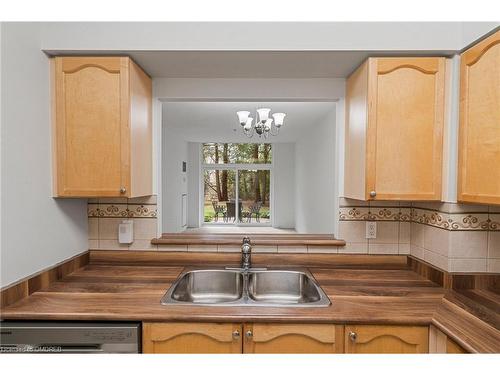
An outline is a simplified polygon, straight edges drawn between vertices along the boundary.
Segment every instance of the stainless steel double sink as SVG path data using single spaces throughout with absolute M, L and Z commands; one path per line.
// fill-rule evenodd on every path
M 297 270 L 267 269 L 254 268 L 249 270 L 235 269 L 189 269 L 184 271 L 161 299 L 162 304 L 218 306 L 262 306 L 285 307 L 325 307 L 330 305 L 330 301 L 309 272 L 304 269 Z

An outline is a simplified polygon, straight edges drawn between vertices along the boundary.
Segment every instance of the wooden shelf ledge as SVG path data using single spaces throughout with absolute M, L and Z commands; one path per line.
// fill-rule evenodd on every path
M 333 235 L 313 234 L 249 234 L 252 245 L 261 246 L 274 246 L 276 245 L 285 246 L 345 246 L 346 242 L 340 239 L 336 239 Z M 214 234 L 174 233 L 165 233 L 159 238 L 152 239 L 151 243 L 155 245 L 241 245 L 244 234 L 234 234 L 226 233 Z

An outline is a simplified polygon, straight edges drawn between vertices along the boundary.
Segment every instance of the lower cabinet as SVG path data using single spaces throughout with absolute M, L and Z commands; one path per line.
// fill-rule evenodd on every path
M 331 324 L 287 324 L 255 323 L 251 324 L 213 323 L 143 323 L 143 353 L 150 353 L 343 353 L 343 326 L 338 326 Z
M 345 353 L 429 353 L 429 331 L 428 327 L 420 326 L 403 326 L 381 325 L 345 325 Z
M 195 354 L 202 353 L 242 353 L 241 324 L 223 323 L 143 323 L 143 353 L 191 353 Z
M 442 354 L 446 353 L 451 354 L 464 354 L 468 352 L 453 340 L 435 326 L 431 325 L 429 331 L 429 353 L 438 354 Z
M 294 353 L 429 353 L 429 328 L 421 326 L 362 325 L 311 324 L 276 323 L 143 323 L 143 353 Z
M 244 324 L 244 338 L 243 353 L 343 353 L 343 326 L 330 324 L 284 324 L 262 323 Z

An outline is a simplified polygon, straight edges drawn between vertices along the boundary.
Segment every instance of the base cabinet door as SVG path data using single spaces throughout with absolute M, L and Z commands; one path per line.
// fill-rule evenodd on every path
M 345 353 L 428 353 L 429 349 L 429 332 L 428 327 L 416 326 L 401 326 L 379 325 L 345 325 Z
M 429 329 L 429 353 L 436 354 L 443 354 L 447 353 L 452 354 L 463 354 L 468 352 L 454 341 L 450 338 L 443 332 L 433 325 L 431 325 Z
M 143 353 L 176 353 L 180 354 L 185 353 L 195 354 L 214 353 L 242 353 L 241 324 L 225 323 L 143 323 Z
M 244 324 L 244 338 L 243 349 L 244 353 L 343 353 L 343 326 L 331 324 L 285 324 L 263 323 Z

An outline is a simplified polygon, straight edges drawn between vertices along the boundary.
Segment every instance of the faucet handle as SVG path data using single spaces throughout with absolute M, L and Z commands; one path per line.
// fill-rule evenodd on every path
M 243 240 L 242 243 L 245 244 L 250 244 L 251 242 L 250 237 L 246 236 L 242 238 L 244 239 Z

